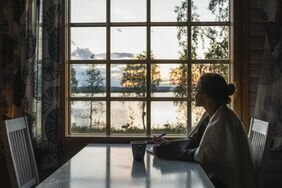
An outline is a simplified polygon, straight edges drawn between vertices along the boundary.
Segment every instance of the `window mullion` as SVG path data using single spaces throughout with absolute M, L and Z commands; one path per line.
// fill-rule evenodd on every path
M 70 52 L 71 50 L 69 46 L 67 49 L 67 66 L 66 64 L 67 70 L 67 89 L 68 94 L 67 96 L 68 98 L 67 103 L 68 109 L 67 107 L 67 112 L 68 114 L 66 119 L 67 119 L 68 128 L 65 130 L 67 130 L 67 134 L 70 135 L 71 133 L 71 99 L 70 100 L 71 87 L 68 86 L 72 85 L 70 83 L 71 66 L 70 59 L 71 59 L 70 54 L 71 54 Z M 67 45 L 71 44 L 71 37 L 70 33 L 71 27 L 69 26 L 70 24 L 70 16 L 71 4 L 71 0 L 68 0 L 67 15 L 68 19 L 67 20 L 68 27 L 67 28 Z
M 151 45 L 150 47 L 151 41 L 151 4 L 151 0 L 147 0 L 147 24 L 146 28 L 147 34 L 147 50 L 146 55 L 147 53 L 147 59 L 146 63 L 147 65 L 147 69 L 146 73 L 147 75 L 146 79 L 147 83 L 147 93 L 146 98 L 147 96 L 146 110 L 147 116 L 146 114 L 147 124 L 147 131 L 146 133 L 148 136 L 151 135 L 151 97 L 151 76 Z
M 191 129 L 192 125 L 192 112 L 191 104 L 192 82 L 192 70 L 191 72 L 192 64 L 191 66 L 192 60 L 192 48 L 191 27 L 192 27 L 190 23 L 192 22 L 192 0 L 188 0 L 187 15 L 188 15 L 187 22 L 188 20 L 187 29 L 187 49 L 188 47 L 187 56 L 188 56 L 187 59 L 187 133 L 189 133 Z
M 110 78 L 110 74 L 111 70 L 110 71 L 111 66 L 110 61 L 111 47 L 110 43 L 111 37 L 110 16 L 111 18 L 110 9 L 110 1 L 112 0 L 107 0 L 106 9 L 106 61 L 107 59 L 106 68 L 106 134 L 108 137 L 111 133 L 111 114 L 110 116 L 111 109 L 110 90 L 111 85 L 110 82 L 111 82 Z

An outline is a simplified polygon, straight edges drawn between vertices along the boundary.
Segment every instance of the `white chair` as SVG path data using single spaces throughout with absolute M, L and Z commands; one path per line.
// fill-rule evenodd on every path
M 251 144 L 253 154 L 253 158 L 256 170 L 257 178 L 259 186 L 260 187 L 262 186 L 263 178 L 263 165 L 266 161 L 268 152 L 270 149 L 271 138 L 269 128 L 270 123 L 268 122 L 253 118 L 252 118 L 250 123 L 250 127 L 248 137 Z
M 37 168 L 32 146 L 28 127 L 27 123 L 24 117 L 20 117 L 22 118 L 18 118 L 5 121 L 4 132 L 4 136 L 6 156 L 7 164 L 10 176 L 11 187 L 25 188 L 29 188 L 39 183 L 39 180 Z

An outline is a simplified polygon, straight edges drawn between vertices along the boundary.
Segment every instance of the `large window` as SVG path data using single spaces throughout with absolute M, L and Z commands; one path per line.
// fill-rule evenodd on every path
M 68 135 L 131 136 L 135 135 L 146 136 L 162 132 L 172 135 L 183 135 L 190 131 L 202 115 L 203 110 L 194 106 L 194 100 L 193 96 L 195 85 L 200 75 L 206 72 L 215 72 L 219 73 L 229 80 L 230 70 L 230 13 L 229 0 L 69 0 L 67 4 L 68 16 L 67 48 L 68 54 L 66 66 L 67 98 L 67 108 L 66 113 L 68 128 Z

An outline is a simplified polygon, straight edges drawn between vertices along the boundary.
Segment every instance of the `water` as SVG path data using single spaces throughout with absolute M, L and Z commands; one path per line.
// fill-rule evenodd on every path
M 125 127 L 135 127 L 143 130 L 143 119 L 146 127 L 146 104 L 141 101 L 111 101 L 111 111 L 110 109 L 111 117 L 111 127 L 117 129 L 122 129 Z M 174 101 L 151 101 L 151 129 L 158 129 L 165 128 L 169 126 L 173 128 L 179 125 L 187 126 L 187 102 L 184 102 L 184 105 L 181 106 L 174 104 Z M 71 104 L 72 112 L 71 119 L 71 123 L 81 127 L 85 126 L 89 127 L 91 106 L 91 101 L 72 101 Z M 94 125 L 95 126 L 105 127 L 106 123 L 106 101 L 92 101 L 92 113 Z M 193 107 L 192 113 L 193 121 L 194 123 L 201 116 L 202 112 L 200 109 Z M 164 95 L 164 93 L 155 93 L 156 96 Z M 174 94 L 168 93 L 169 97 Z M 144 113 L 144 116 L 141 115 Z M 117 94 L 114 95 L 118 96 Z M 143 109 L 142 104 L 144 107 Z

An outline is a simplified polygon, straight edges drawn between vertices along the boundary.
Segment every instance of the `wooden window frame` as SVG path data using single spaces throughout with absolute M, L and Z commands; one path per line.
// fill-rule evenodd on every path
M 229 70 L 230 80 L 235 83 L 237 90 L 232 101 L 231 106 L 246 125 L 248 122 L 249 117 L 248 98 L 248 62 L 247 64 L 248 56 L 246 50 L 239 49 L 243 44 L 247 50 L 247 21 L 242 22 L 242 17 L 248 15 L 248 7 L 241 1 L 230 0 L 230 22 L 211 23 L 209 22 L 193 23 L 188 21 L 184 23 L 178 23 L 178 24 L 167 22 L 141 23 L 132 23 L 131 26 L 151 26 L 146 28 L 148 29 L 152 26 L 176 26 L 180 25 L 187 26 L 188 30 L 187 38 L 188 42 L 188 52 L 191 53 L 191 45 L 189 45 L 191 36 L 191 25 L 219 26 L 220 25 L 229 26 L 230 30 L 230 43 L 229 47 L 230 53 L 230 63 L 228 63 L 230 66 Z M 64 13 L 62 18 L 63 20 L 64 26 L 61 33 L 62 42 L 61 51 L 64 57 L 61 71 L 61 117 L 62 128 L 60 130 L 60 138 L 61 142 L 84 142 L 82 143 L 97 142 L 122 143 L 131 141 L 133 137 L 129 135 L 115 136 L 97 136 L 99 135 L 89 136 L 81 135 L 79 136 L 69 135 L 69 118 L 67 118 L 70 112 L 68 110 L 69 88 L 67 83 L 69 79 L 68 77 L 70 72 L 68 64 L 70 51 L 66 50 L 68 49 L 69 41 L 67 37 L 71 26 L 105 26 L 109 31 L 112 26 L 128 26 L 128 24 L 120 23 L 110 23 L 110 11 L 107 11 L 107 23 L 103 24 L 79 24 L 81 23 L 73 24 L 69 23 L 70 13 L 68 2 L 71 0 L 63 0 L 63 7 Z M 135 140 L 151 139 L 150 131 L 144 136 L 134 137 Z M 191 98 L 191 79 L 188 79 L 188 89 L 187 98 Z M 105 61 L 109 61 L 112 63 L 119 63 L 119 60 L 110 60 L 110 53 L 107 53 L 107 57 Z M 183 60 L 165 60 L 161 63 L 172 63 L 183 61 Z M 147 40 L 147 58 L 150 58 L 150 45 Z M 187 61 L 197 63 L 198 60 L 192 60 L 190 54 Z M 110 75 L 109 69 L 110 63 L 106 62 L 107 70 L 107 75 Z M 189 73 L 192 63 L 188 63 L 188 75 L 192 75 Z M 209 63 L 214 62 L 215 64 L 219 60 L 206 60 Z M 147 105 L 147 113 L 150 114 L 150 105 Z M 110 41 L 106 40 L 107 46 L 110 49 Z M 107 0 L 107 9 L 109 9 L 110 0 Z M 110 85 L 106 83 L 107 90 L 110 91 Z M 191 113 L 188 113 L 187 119 L 191 119 Z M 110 38 L 110 33 L 106 31 L 107 38 Z M 192 103 L 188 101 L 188 110 Z M 149 5 L 150 0 L 147 0 L 147 10 Z M 106 109 L 110 110 L 108 101 Z M 169 137 L 169 139 L 174 139 L 180 137 Z M 150 10 L 146 17 L 150 17 Z M 155 98 L 158 100 L 162 100 L 165 98 Z M 150 83 L 147 81 L 148 87 L 150 87 Z M 150 121 L 150 117 L 148 117 L 146 121 Z M 190 16 L 187 20 L 191 20 L 191 13 Z M 107 134 L 109 134 L 109 127 L 107 130 Z M 154 60 L 155 63 L 158 63 L 158 60 Z M 188 0 L 189 4 L 192 0 Z M 188 7 L 188 11 L 192 11 Z M 150 35 L 146 40 L 150 39 Z M 168 100 L 172 101 L 172 97 Z M 187 128 L 191 127 L 191 123 Z M 205 60 L 201 60 L 199 61 L 204 62 Z M 147 127 L 150 123 L 147 122 Z M 146 70 L 149 72 L 150 68 Z M 108 111 L 107 114 L 111 114 Z

